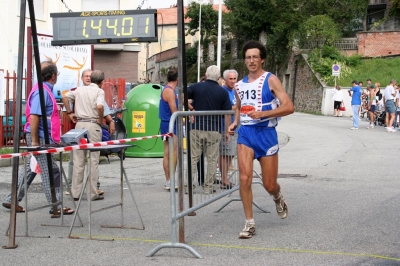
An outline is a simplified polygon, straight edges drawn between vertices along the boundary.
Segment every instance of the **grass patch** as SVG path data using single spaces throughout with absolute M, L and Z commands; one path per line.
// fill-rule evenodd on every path
M 9 147 L 4 147 L 6 148 L 1 148 L 0 150 L 0 154 L 8 154 L 13 153 L 13 148 Z M 63 153 L 63 161 L 67 162 L 69 161 L 69 157 L 70 157 L 69 153 Z M 60 159 L 60 154 L 54 154 L 56 160 L 59 161 Z
M 0 149 L 0 154 L 8 154 L 13 153 L 13 148 L 7 147 L 3 148 Z
M 323 46 L 322 49 L 315 49 L 308 52 L 308 61 L 314 71 L 320 74 L 323 81 L 329 86 L 335 86 L 335 77 L 332 76 L 332 64 L 339 64 L 341 68 L 341 76 L 336 79 L 336 84 L 337 84 L 343 87 L 352 87 L 352 80 L 363 81 L 363 87 L 366 87 L 366 80 L 371 79 L 373 83 L 379 82 L 381 88 L 385 88 L 389 84 L 391 79 L 396 79 L 398 74 L 400 71 L 400 57 L 362 59 L 360 55 L 346 56 L 333 46 Z
M 381 84 L 381 88 L 385 88 L 389 83 L 391 79 L 395 79 L 400 82 L 400 78 L 398 76 L 400 72 L 400 58 L 396 57 L 397 58 L 384 58 L 366 59 L 362 60 L 360 64 L 356 67 L 350 67 L 351 73 L 346 77 L 337 80 L 337 84 L 341 86 L 348 87 L 352 86 L 351 82 L 354 80 L 363 81 L 363 87 L 366 87 L 366 81 L 368 78 L 372 80 L 373 83 L 378 82 Z M 334 84 L 327 84 L 330 86 L 334 86 Z
M 69 162 L 70 154 L 68 153 L 63 153 L 63 162 Z M 60 161 L 60 153 L 56 154 L 54 154 L 56 161 Z

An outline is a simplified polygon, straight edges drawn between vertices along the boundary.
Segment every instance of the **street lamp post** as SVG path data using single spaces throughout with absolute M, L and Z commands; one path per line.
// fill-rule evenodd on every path
M 217 65 L 221 71 L 221 48 L 222 28 L 222 1 L 224 0 L 219 0 L 219 4 L 218 21 L 218 32 L 217 49 Z
M 198 48 L 198 74 L 197 79 L 199 83 L 200 81 L 200 75 L 201 55 L 201 12 L 202 4 L 200 0 L 199 2 L 200 6 L 199 13 L 199 31 Z

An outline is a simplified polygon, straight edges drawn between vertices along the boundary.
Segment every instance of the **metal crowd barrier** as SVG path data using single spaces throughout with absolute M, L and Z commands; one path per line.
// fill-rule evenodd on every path
M 189 250 L 196 258 L 203 258 L 193 247 L 185 243 L 184 220 L 184 216 L 192 216 L 196 215 L 195 211 L 206 206 L 231 194 L 239 189 L 239 174 L 237 162 L 237 152 L 228 154 L 233 157 L 232 161 L 232 165 L 228 165 L 228 170 L 226 174 L 226 180 L 223 180 L 223 165 L 219 164 L 220 152 L 220 142 L 225 140 L 225 133 L 222 129 L 225 115 L 233 115 L 234 111 L 178 111 L 172 115 L 169 126 L 169 132 L 174 132 L 174 126 L 176 121 L 178 143 L 177 154 L 177 179 L 178 191 L 175 191 L 175 172 L 173 159 L 174 145 L 174 140 L 172 137 L 168 138 L 169 149 L 170 185 L 171 229 L 171 242 L 158 245 L 149 252 L 146 256 L 152 256 L 158 251 L 163 248 L 183 248 Z M 241 201 L 240 197 L 232 198 L 215 212 L 218 212 L 232 201 Z M 261 177 L 256 172 L 252 182 L 262 184 Z M 215 126 L 211 126 L 206 122 L 211 119 L 216 121 Z M 252 203 L 263 212 L 269 212 L 263 209 L 254 202 Z M 227 182 L 231 183 L 230 187 L 220 188 Z M 221 154 L 226 154 L 227 150 L 221 149 Z M 195 127 L 196 122 L 200 126 L 200 130 Z M 178 206 L 176 200 L 176 193 L 178 193 Z M 205 157 L 201 161 L 201 153 Z M 178 224 L 179 226 L 179 242 L 178 239 Z M 183 147 L 186 146 L 186 153 Z

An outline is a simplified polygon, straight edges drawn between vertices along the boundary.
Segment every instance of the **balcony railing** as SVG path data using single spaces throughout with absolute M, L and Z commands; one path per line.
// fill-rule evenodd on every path
M 386 0 L 369 0 L 369 5 L 375 5 L 386 4 Z
M 358 48 L 358 42 L 357 38 L 342 38 L 332 44 L 338 49 L 341 50 L 357 50 Z M 319 40 L 316 40 L 312 41 L 306 42 L 302 48 L 305 49 L 312 49 L 316 48 L 321 47 L 324 45 L 323 41 Z

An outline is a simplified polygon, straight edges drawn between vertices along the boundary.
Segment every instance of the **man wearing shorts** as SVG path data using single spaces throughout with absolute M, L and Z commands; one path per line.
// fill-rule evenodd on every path
M 376 101 L 375 86 L 368 86 L 369 95 L 368 96 L 368 109 L 370 121 L 370 125 L 366 128 L 369 129 L 374 129 L 375 125 L 374 126 L 375 117 L 376 105 Z
M 169 125 L 172 114 L 177 111 L 178 105 L 178 98 L 175 92 L 175 88 L 177 87 L 178 83 L 178 73 L 176 69 L 170 69 L 167 74 L 167 84 L 164 88 L 161 94 L 159 106 L 160 129 L 161 134 L 167 134 L 169 131 Z M 166 178 L 166 182 L 163 188 L 168 191 L 170 190 L 170 176 L 169 157 L 169 153 L 168 136 L 163 138 L 164 147 L 163 166 Z M 173 165 L 175 171 L 177 162 L 177 146 L 176 123 L 175 125 L 173 134 L 174 140 L 174 144 Z M 179 188 L 175 184 L 175 189 Z
M 279 184 L 277 183 L 278 171 L 278 153 L 279 147 L 277 133 L 275 128 L 278 123 L 278 118 L 293 113 L 294 107 L 292 102 L 284 90 L 280 81 L 276 76 L 263 70 L 263 66 L 266 56 L 266 48 L 262 43 L 253 40 L 245 43 L 242 49 L 244 60 L 249 73 L 246 77 L 235 85 L 239 98 L 237 105 L 240 111 L 240 122 L 241 126 L 238 133 L 238 160 L 240 176 L 240 194 L 242 201 L 246 220 L 245 226 L 238 236 L 243 239 L 251 238 L 255 233 L 255 223 L 253 215 L 252 206 L 253 197 L 252 192 L 253 166 L 253 160 L 256 159 L 260 162 L 263 186 L 272 197 L 275 203 L 278 216 L 282 219 L 286 218 L 288 213 L 288 208 L 281 193 Z M 239 117 L 235 111 L 235 120 L 229 128 L 229 133 L 232 134 L 238 123 Z
M 394 101 L 396 94 L 394 87 L 396 84 L 396 80 L 392 79 L 389 84 L 385 89 L 383 99 L 384 106 L 386 113 L 386 128 L 388 132 L 395 132 L 397 131 L 393 128 L 393 124 L 395 116 L 395 111 L 396 109 Z
M 228 141 L 224 137 L 225 133 L 222 133 L 220 144 L 220 155 L 219 166 L 221 173 L 221 180 L 220 189 L 231 189 L 234 185 L 228 179 L 228 169 L 231 164 L 232 160 L 237 153 L 237 129 Z M 232 105 L 232 110 L 236 110 L 237 94 L 234 89 L 234 86 L 237 81 L 237 77 L 238 75 L 237 71 L 232 69 L 233 70 L 225 70 L 223 74 L 224 84 L 222 87 L 227 91 Z M 225 132 L 224 124 L 222 124 L 222 132 Z M 235 121 L 233 114 L 231 122 Z

